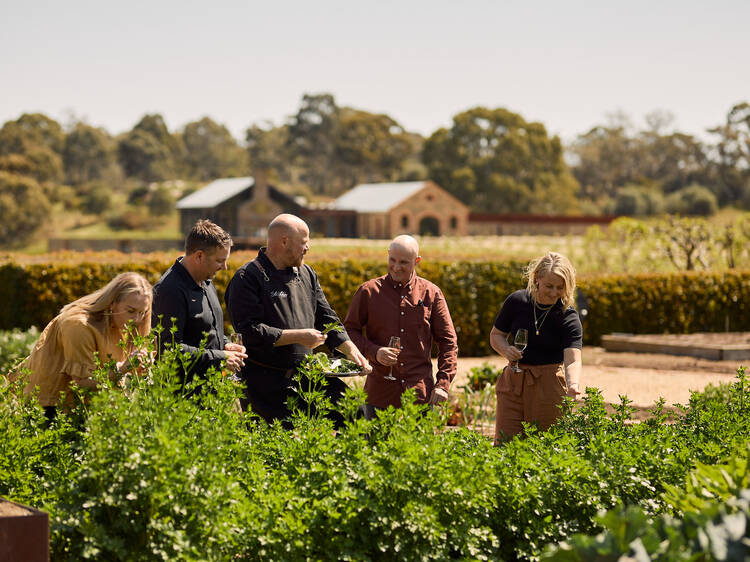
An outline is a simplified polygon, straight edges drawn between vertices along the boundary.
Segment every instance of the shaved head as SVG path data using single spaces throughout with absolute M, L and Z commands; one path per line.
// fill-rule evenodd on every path
M 403 251 L 411 253 L 415 259 L 419 254 L 419 246 L 417 240 L 413 237 L 409 235 L 400 235 L 393 239 L 389 247 L 389 252 L 397 248 Z
M 298 231 L 307 231 L 309 232 L 307 224 L 300 218 L 291 214 L 280 214 L 272 220 L 268 227 L 268 233 L 269 245 L 272 238 L 276 238 L 280 236 L 288 235 L 293 232 Z
M 415 267 L 420 261 L 418 242 L 412 236 L 406 235 L 400 235 L 395 238 L 389 246 L 388 253 L 388 272 L 393 281 L 397 283 L 408 283 L 414 273 Z
M 272 220 L 268 227 L 268 238 L 266 254 L 278 269 L 301 266 L 304 260 L 304 256 L 309 248 L 309 229 L 306 223 L 300 218 L 291 214 L 281 214 Z

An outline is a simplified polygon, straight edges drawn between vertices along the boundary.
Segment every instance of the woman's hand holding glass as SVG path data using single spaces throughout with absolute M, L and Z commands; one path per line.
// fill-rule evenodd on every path
M 516 333 L 514 340 L 514 345 L 513 347 L 517 349 L 521 352 L 526 348 L 528 341 L 528 333 L 526 329 L 519 329 Z M 511 366 L 511 370 L 517 373 L 523 372 L 523 370 L 519 368 L 518 363 L 521 357 L 519 356 L 516 360 L 515 365 Z

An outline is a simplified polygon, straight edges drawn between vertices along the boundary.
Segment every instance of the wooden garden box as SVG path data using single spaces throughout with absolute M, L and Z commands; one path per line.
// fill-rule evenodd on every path
M 0 498 L 0 562 L 49 562 L 49 519 L 47 513 Z

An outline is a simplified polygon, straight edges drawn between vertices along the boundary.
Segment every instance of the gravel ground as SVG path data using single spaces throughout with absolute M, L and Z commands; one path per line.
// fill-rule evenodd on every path
M 668 405 L 688 403 L 691 390 L 702 390 L 706 385 L 734 381 L 738 363 L 731 361 L 714 361 L 692 357 L 655 354 L 608 352 L 599 347 L 583 347 L 582 386 L 599 388 L 607 402 L 619 403 L 619 395 L 627 395 L 636 406 L 643 408 L 652 406 L 660 397 L 664 397 Z M 498 368 L 504 367 L 508 361 L 497 355 L 484 357 L 459 358 L 457 377 L 451 387 L 456 392 L 466 383 L 468 370 L 487 362 Z

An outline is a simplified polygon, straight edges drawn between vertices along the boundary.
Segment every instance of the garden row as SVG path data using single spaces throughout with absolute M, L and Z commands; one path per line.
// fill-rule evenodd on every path
M 601 511 L 634 505 L 640 527 L 631 533 L 653 550 L 659 532 L 670 532 L 666 516 L 678 517 L 695 507 L 675 490 L 696 479 L 693 467 L 746 459 L 750 425 L 750 391 L 742 370 L 735 385 L 695 395 L 674 422 L 668 424 L 657 406 L 652 418 L 641 424 L 629 424 L 630 408 L 625 400 L 609 418 L 600 394 L 590 388 L 579 410 L 567 409 L 559 425 L 542 435 L 530 428 L 528 437 L 495 448 L 487 438 L 463 428 L 445 431 L 443 412 L 409 404 L 383 412 L 376 420 L 357 419 L 354 413 L 363 400 L 362 391 L 351 390 L 341 408 L 349 422 L 336 434 L 327 419 L 298 414 L 291 431 L 259 423 L 232 410 L 237 390 L 232 382 L 217 375 L 209 377 L 210 391 L 183 398 L 173 376 L 180 356 L 166 354 L 142 376 L 130 380 L 125 391 L 109 388 L 105 370 L 98 374 L 104 388 L 93 396 L 82 396 L 76 409 L 60 415 L 48 429 L 40 407 L 17 399 L 12 385 L 0 390 L 0 495 L 51 513 L 53 558 L 57 560 L 230 560 L 362 560 L 537 559 L 545 552 L 560 559 L 583 559 L 602 540 L 611 552 L 631 549 L 617 529 L 635 527 L 617 511 L 606 520 L 597 519 Z M 698 525 L 716 525 L 716 517 L 742 512 L 742 504 L 727 501 L 725 490 L 710 489 L 701 495 L 722 503 L 722 511 L 693 522 Z M 735 488 L 747 487 L 747 462 L 728 470 L 733 479 L 731 493 L 742 499 Z M 314 401 L 318 415 L 326 411 L 314 390 L 300 393 L 300 399 Z M 583 537 L 614 526 L 616 536 L 608 540 Z M 685 540 L 687 553 L 709 547 Z M 557 550 L 551 546 L 567 539 L 572 543 Z M 667 523 L 651 528 L 650 517 Z M 307 374 L 320 381 L 320 372 Z
M 584 319 L 584 343 L 597 344 L 602 335 L 613 332 L 652 333 L 679 333 L 723 331 L 728 326 L 732 329 L 750 325 L 750 271 L 731 270 L 722 272 L 691 272 L 655 274 L 582 276 L 578 286 L 587 299 L 588 314 Z M 67 303 L 104 285 L 119 272 L 130 270 L 143 273 L 153 284 L 172 262 L 153 260 L 127 264 L 86 263 L 12 264 L 0 265 L 0 301 L 5 304 L 0 311 L 0 329 L 42 327 Z M 465 356 L 489 355 L 488 334 L 498 310 L 509 293 L 525 286 L 520 263 L 466 262 L 431 262 L 420 266 L 419 274 L 440 286 L 447 298 L 459 340 L 460 353 Z M 343 319 L 357 286 L 367 279 L 384 274 L 384 263 L 368 261 L 338 260 L 316 262 L 315 267 L 330 303 Z M 231 263 L 229 271 L 219 273 L 215 280 L 221 296 L 232 273 L 241 264 Z

